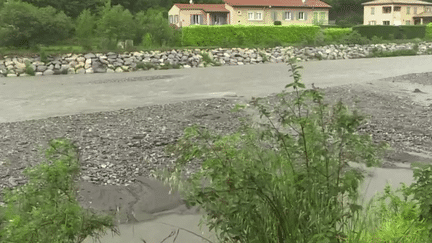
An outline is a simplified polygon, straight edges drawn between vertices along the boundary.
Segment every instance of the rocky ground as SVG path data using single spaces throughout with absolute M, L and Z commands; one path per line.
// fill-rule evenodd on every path
M 74 141 L 79 146 L 82 169 L 80 180 L 100 184 L 125 185 L 133 183 L 137 176 L 149 176 L 155 169 L 170 166 L 175 159 L 168 156 L 163 152 L 166 145 L 174 143 L 180 138 L 185 127 L 195 123 L 226 135 L 236 130 L 240 125 L 238 119 L 247 113 L 230 113 L 235 103 L 247 101 L 239 99 L 212 99 L 183 102 L 174 104 L 153 106 L 110 112 L 103 112 L 10 123 L 0 123 L 0 188 L 9 188 L 23 184 L 27 181 L 22 174 L 24 168 L 40 163 L 44 157 L 38 153 L 46 148 L 50 139 L 64 137 Z M 354 100 L 359 100 L 357 107 L 370 116 L 368 122 L 360 130 L 371 133 L 376 141 L 388 141 L 395 150 L 386 156 L 393 161 L 404 161 L 402 154 L 407 151 L 427 155 L 432 154 L 432 102 L 426 98 L 419 102 L 413 102 L 412 96 L 420 95 L 427 96 L 426 87 L 432 87 L 432 80 L 430 74 L 422 74 L 377 81 L 363 85 L 350 85 L 324 89 L 326 100 L 332 102 L 341 99 L 349 105 L 354 105 Z M 412 81 L 419 85 L 421 93 L 410 91 L 397 93 L 397 86 L 390 86 L 394 83 Z M 269 102 L 275 102 L 275 96 L 269 96 Z

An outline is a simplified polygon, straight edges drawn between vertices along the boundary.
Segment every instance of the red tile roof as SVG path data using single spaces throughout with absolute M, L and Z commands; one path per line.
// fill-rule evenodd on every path
M 321 1 L 317 0 L 306 0 L 303 4 L 302 0 L 224 0 L 228 5 L 233 6 L 270 6 L 291 7 L 324 7 L 331 8 L 331 6 Z
M 230 12 L 226 9 L 225 8 L 225 4 L 173 4 L 182 10 L 202 10 L 206 12 Z

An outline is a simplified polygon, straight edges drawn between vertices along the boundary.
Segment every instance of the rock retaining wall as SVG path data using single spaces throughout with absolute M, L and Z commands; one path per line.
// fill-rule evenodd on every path
M 42 62 L 39 56 L 31 58 L 7 57 L 0 61 L 0 73 L 6 77 L 28 76 L 26 72 L 26 63 L 33 68 L 36 76 L 59 74 L 81 74 L 115 72 L 126 72 L 138 70 L 137 63 L 151 63 L 156 66 L 162 66 L 168 63 L 172 65 L 180 65 L 184 68 L 205 67 L 205 62 L 201 53 L 207 53 L 211 59 L 223 65 L 241 65 L 261 63 L 265 61 L 264 56 L 267 62 L 285 62 L 288 58 L 295 57 L 300 61 L 363 58 L 369 57 L 373 49 L 380 51 L 388 51 L 413 49 L 414 43 L 408 43 L 406 44 L 383 44 L 355 45 L 331 45 L 319 47 L 307 47 L 303 48 L 291 47 L 279 47 L 263 49 L 233 48 L 222 48 L 204 51 L 197 49 L 145 52 L 135 52 L 119 54 L 111 52 L 107 53 L 70 54 L 54 57 L 49 57 L 46 63 Z M 431 50 L 432 46 L 432 42 L 423 42 L 418 44 L 418 55 L 432 54 Z

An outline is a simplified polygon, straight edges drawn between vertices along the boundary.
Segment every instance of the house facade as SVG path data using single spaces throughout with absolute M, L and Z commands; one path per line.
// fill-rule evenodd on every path
M 189 4 L 174 4 L 168 13 L 170 23 L 181 27 L 193 25 L 222 25 L 226 24 L 235 25 L 272 25 L 276 21 L 281 21 L 282 25 L 301 24 L 328 24 L 328 14 L 331 6 L 319 0 L 224 0 L 225 4 Z
M 432 3 L 422 1 L 414 0 L 377 0 L 361 4 L 364 6 L 364 25 L 417 25 L 426 24 L 432 21 Z

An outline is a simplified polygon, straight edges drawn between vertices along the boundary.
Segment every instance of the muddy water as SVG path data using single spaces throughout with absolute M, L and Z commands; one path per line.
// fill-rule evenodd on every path
M 112 237 L 111 233 L 101 238 L 101 242 L 106 243 L 143 243 L 142 238 L 148 243 L 157 243 L 161 242 L 168 237 L 165 242 L 189 243 L 192 242 L 209 242 L 193 234 L 194 233 L 215 242 L 216 242 L 216 237 L 203 226 L 202 232 L 198 226 L 201 217 L 200 213 L 184 214 L 181 215 L 167 212 L 165 215 L 160 216 L 153 220 L 134 224 L 123 224 L 119 226 L 121 235 Z M 368 168 L 361 166 L 366 171 L 365 175 L 365 179 L 361 187 L 361 193 L 364 199 L 364 205 L 378 192 L 382 192 L 388 182 L 394 189 L 399 188 L 401 183 L 405 183 L 409 186 L 413 181 L 413 172 L 410 168 L 410 162 L 432 160 L 431 158 L 426 155 L 422 158 L 417 155 L 411 154 L 405 154 L 405 162 L 394 162 L 387 168 Z M 90 238 L 85 241 L 85 243 L 93 242 Z M 353 167 L 359 167 L 359 165 L 353 164 L 349 165 Z M 179 230 L 177 237 L 174 242 L 177 232 Z M 193 233 L 187 232 L 186 230 L 193 232 Z

